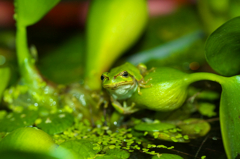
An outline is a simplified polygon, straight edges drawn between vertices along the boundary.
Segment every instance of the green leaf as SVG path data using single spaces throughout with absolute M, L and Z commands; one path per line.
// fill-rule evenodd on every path
M 77 159 L 77 157 L 75 157 L 73 153 L 72 153 L 68 150 L 64 148 L 60 147 L 55 150 L 50 152 L 45 153 L 35 152 L 28 152 L 13 150 L 1 151 L 0 153 L 1 159 L 33 159 L 33 158 L 36 159 Z
M 235 76 L 230 78 L 226 78 L 224 82 L 221 83 L 222 87 L 222 92 L 220 106 L 220 119 L 221 129 L 223 140 L 225 150 L 228 158 L 235 158 L 239 153 L 240 155 L 240 141 L 240 134 L 239 136 L 240 128 L 240 80 L 240 76 Z
M 74 118 L 72 114 L 66 113 L 57 113 L 55 114 L 51 114 L 47 116 L 43 117 L 41 117 L 41 121 L 38 125 L 37 123 L 37 127 L 41 128 L 41 129 L 49 134 L 55 134 L 63 132 L 65 130 L 71 126 L 72 126 L 73 122 L 74 122 Z
M 189 138 L 195 138 L 197 137 L 206 135 L 209 131 L 211 127 L 209 123 L 202 119 L 192 118 L 185 120 L 180 124 L 178 125 L 181 130 L 182 128 L 182 132 L 181 133 L 189 136 Z
M 182 157 L 174 154 L 169 154 L 163 153 L 165 154 L 160 154 L 159 158 L 158 156 L 153 156 L 152 159 L 184 159 Z
M 17 151 L 13 150 L 8 150 L 10 151 L 4 151 L 0 152 L 1 159 L 15 159 L 13 158 L 22 159 L 28 159 L 32 158 L 37 159 L 57 159 L 55 156 L 51 156 L 46 153 L 42 153 L 30 152 Z M 59 159 L 63 159 L 64 158 L 59 158 Z
M 10 76 L 10 69 L 8 68 L 0 68 L 0 102 L 1 104 L 2 95 L 4 91 L 8 84 Z
M 218 115 L 216 114 L 218 113 L 214 112 L 214 110 L 216 106 L 214 104 L 208 103 L 199 103 L 199 108 L 198 109 L 201 114 L 206 116 L 211 117 Z
M 61 43 L 59 47 L 59 44 L 56 49 L 49 50 L 49 52 L 46 52 L 45 56 L 39 59 L 38 63 L 37 64 L 40 71 L 43 75 L 52 81 L 59 84 L 67 84 L 71 83 L 76 82 L 83 78 L 83 68 L 85 57 L 85 45 L 84 38 L 83 34 L 77 34 L 70 38 Z
M 134 129 L 138 130 L 139 131 L 161 131 L 171 129 L 176 127 L 175 125 L 166 123 L 142 123 L 135 125 Z
M 103 155 L 100 155 L 96 156 L 96 159 L 114 159 L 112 158 L 117 159 L 125 159 L 129 158 L 130 155 L 129 152 L 125 151 L 127 150 L 117 149 L 109 149 L 105 152 L 107 153 Z
M 16 14 L 14 15 L 16 20 L 17 20 L 18 25 L 24 26 L 28 26 L 33 24 L 37 22 L 50 10 L 61 0 L 15 0 L 15 12 Z
M 205 49 L 206 51 L 206 58 L 211 67 L 217 72 L 222 75 L 226 76 L 230 76 L 238 74 L 240 71 L 240 42 L 239 44 L 240 38 L 240 17 L 237 17 L 232 19 L 225 23 L 212 33 L 209 37 L 206 43 Z
M 88 18 L 87 27 L 87 48 L 86 69 L 85 73 L 87 85 L 93 89 L 101 89 L 101 82 L 100 77 L 103 72 L 110 68 L 116 59 L 138 39 L 147 23 L 147 4 L 145 0 L 103 0 L 95 0 L 91 2 Z
M 37 119 L 38 115 L 37 111 L 30 110 L 24 109 L 21 113 L 15 112 L 9 113 L 3 117 L 4 118 L 0 120 L 0 132 L 10 132 L 18 128 L 22 127 L 29 126 L 33 125 L 35 120 Z
M 126 151 L 121 149 L 109 149 L 108 151 L 107 149 L 106 155 L 112 156 L 113 158 L 117 157 L 121 159 L 125 159 L 129 158 L 130 154 Z
M 78 155 L 78 158 L 82 159 L 86 159 L 95 157 L 96 154 L 101 150 L 99 145 L 94 142 L 87 140 L 83 139 L 81 140 L 77 140 L 64 142 L 64 143 L 59 146 L 62 147 L 63 147 L 70 150 L 71 151 L 76 152 L 74 153 Z M 99 146 L 99 149 L 93 148 L 97 146 L 98 146 Z

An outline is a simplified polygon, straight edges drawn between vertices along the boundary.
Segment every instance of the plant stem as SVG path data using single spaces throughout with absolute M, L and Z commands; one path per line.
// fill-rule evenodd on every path
M 18 24 L 17 29 L 16 41 L 17 51 L 18 61 L 20 68 L 23 64 L 24 66 L 24 61 L 29 59 L 30 57 L 30 56 L 27 43 L 27 38 L 26 27 L 22 26 L 19 26 Z
M 220 84 L 224 83 L 226 78 L 228 77 L 226 77 L 220 76 L 215 74 L 203 72 L 198 72 L 200 73 L 195 73 L 189 74 L 185 80 L 190 84 L 197 81 L 204 80 L 208 80 L 216 82 Z
M 33 58 L 32 58 L 28 49 L 27 40 L 27 33 L 26 28 L 25 26 L 17 25 L 17 30 L 16 41 L 17 51 L 18 63 L 20 68 L 20 72 L 23 78 L 23 81 L 27 84 L 32 86 L 36 86 L 39 84 L 36 84 L 42 81 L 42 79 L 37 70 L 34 64 L 35 62 Z

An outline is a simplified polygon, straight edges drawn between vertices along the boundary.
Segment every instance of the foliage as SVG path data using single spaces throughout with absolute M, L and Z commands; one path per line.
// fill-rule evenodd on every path
M 206 43 L 206 58 L 208 62 L 215 71 L 222 75 L 226 76 L 230 76 L 237 75 L 240 71 L 240 63 L 239 61 L 240 57 L 239 53 L 240 45 L 238 41 L 239 41 L 240 37 L 240 32 L 238 27 L 240 24 L 240 17 L 237 17 L 227 22 L 220 27 L 211 34 L 208 39 Z
M 193 100 L 210 100 L 211 102 L 199 102 L 197 107 L 187 101 L 184 106 L 170 114 L 164 112 L 165 116 L 159 121 L 152 121 L 152 115 L 144 113 L 144 118 L 140 115 L 140 119 L 129 119 L 115 112 L 112 114 L 111 108 L 107 107 L 111 97 L 104 92 L 100 92 L 100 76 L 102 72 L 110 68 L 117 58 L 125 51 L 138 39 L 146 24 L 147 18 L 146 2 L 142 0 L 137 2 L 125 0 L 114 0 L 108 1 L 96 0 L 91 3 L 87 26 L 87 51 L 85 67 L 85 76 L 80 75 L 85 85 L 73 85 L 65 86 L 53 84 L 45 80 L 38 71 L 35 65 L 35 60 L 28 48 L 26 27 L 36 23 L 52 8 L 57 4 L 60 0 L 15 0 L 15 18 L 17 22 L 16 48 L 21 80 L 6 90 L 10 76 L 9 68 L 0 68 L 1 81 L 0 92 L 0 99 L 3 93 L 4 102 L 8 104 L 0 113 L 0 126 L 1 137 L 5 136 L 0 143 L 0 147 L 9 146 L 7 150 L 0 151 L 1 156 L 6 157 L 18 155 L 28 157 L 36 156 L 43 158 L 66 158 L 95 158 L 106 159 L 110 158 L 123 159 L 131 157 L 136 151 L 155 158 L 182 158 L 178 155 L 162 153 L 165 151 L 174 150 L 174 146 L 166 144 L 161 140 L 175 142 L 189 142 L 191 139 L 206 135 L 210 129 L 210 125 L 206 120 L 193 118 L 189 118 L 191 113 L 198 111 L 203 115 L 210 116 L 217 115 L 213 110 L 216 106 L 210 103 L 218 99 L 220 95 L 209 92 L 202 92 Z M 148 73 L 145 78 L 152 77 L 155 84 L 162 82 L 161 97 L 147 96 L 150 100 L 162 101 L 166 103 L 165 111 L 175 109 L 183 104 L 186 99 L 189 85 L 200 80 L 209 80 L 219 83 L 222 87 L 222 91 L 220 107 L 220 120 L 222 136 L 225 150 L 228 158 L 236 158 L 240 151 L 239 136 L 239 116 L 240 112 L 239 105 L 239 90 L 240 86 L 239 63 L 239 24 L 240 18 L 236 17 L 221 26 L 209 36 L 205 47 L 207 60 L 213 69 L 222 75 L 227 76 L 237 75 L 232 77 L 225 77 L 210 73 L 195 73 L 189 74 L 171 69 L 161 73 L 161 78 L 155 77 L 153 73 Z M 177 40 L 156 48 L 139 53 L 128 58 L 134 62 L 146 62 L 157 57 L 156 51 L 167 49 L 166 55 L 160 59 L 168 62 L 183 54 L 174 53 L 179 48 L 184 49 L 201 38 L 201 32 L 197 31 Z M 40 143 L 43 148 L 45 139 L 41 139 L 41 135 L 48 139 L 51 147 L 57 143 L 59 147 L 44 153 L 33 153 Z M 65 53 L 77 45 L 79 39 L 75 38 L 64 47 L 59 49 Z M 147 92 L 137 101 L 139 105 L 144 104 L 145 94 L 151 94 Z M 221 2 L 215 10 L 224 11 L 224 6 Z M 79 68 L 83 69 L 84 57 L 81 53 L 81 64 Z M 44 131 L 33 132 L 37 130 L 27 126 L 38 127 Z M 159 107 L 145 107 L 146 109 L 159 110 Z M 67 83 L 72 80 L 60 80 L 60 83 Z M 168 50 L 174 44 L 180 47 Z M 156 85 L 151 93 L 156 94 Z M 18 130 L 30 130 L 23 133 Z M 178 107 L 170 107 L 176 103 Z M 17 152 L 23 147 L 23 151 Z M 99 107 L 103 104 L 105 108 Z M 105 9 L 101 10 L 104 5 Z

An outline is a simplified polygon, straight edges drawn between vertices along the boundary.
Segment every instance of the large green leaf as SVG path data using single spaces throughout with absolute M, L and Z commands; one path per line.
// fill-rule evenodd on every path
M 42 117 L 41 120 L 41 121 L 37 126 L 49 134 L 54 134 L 63 132 L 65 130 L 71 126 L 72 126 L 73 122 L 74 122 L 74 118 L 72 114 L 66 113 L 63 112 L 63 113 L 50 114 L 50 115 Z
M 80 140 L 76 140 L 64 142 L 64 143 L 60 145 L 60 148 L 63 147 L 73 152 L 75 152 L 75 154 L 77 154 L 79 159 L 87 159 L 95 157 L 96 154 L 101 150 L 99 145 L 98 144 L 88 140 L 84 139 Z
M 230 20 L 224 24 L 212 33 L 209 37 L 206 43 L 205 49 L 206 51 L 206 58 L 211 67 L 217 72 L 222 75 L 229 76 L 235 75 L 239 73 L 240 71 L 240 21 L 240 17 L 237 17 Z
M 35 120 L 37 119 L 38 115 L 37 111 L 25 109 L 20 113 L 16 112 L 9 113 L 4 116 L 0 121 L 0 132 L 10 132 L 18 128 L 22 127 L 29 126 L 33 125 Z
M 86 83 L 90 88 L 95 89 L 101 89 L 101 82 L 100 77 L 103 72 L 107 71 L 117 58 L 137 40 L 146 25 L 147 19 L 147 6 L 145 0 L 95 0 L 91 2 L 88 18 L 87 29 L 87 48 L 86 69 L 85 73 L 86 79 Z
M 15 18 L 20 26 L 28 26 L 33 24 L 37 22 L 51 9 L 61 0 L 15 0 Z
M 226 78 L 225 82 L 221 82 L 222 88 L 222 92 L 220 106 L 220 117 L 221 129 L 223 140 L 225 150 L 229 159 L 231 158 L 235 158 L 239 153 L 240 155 L 240 134 L 239 136 L 240 128 L 240 76 L 235 76 L 230 78 Z

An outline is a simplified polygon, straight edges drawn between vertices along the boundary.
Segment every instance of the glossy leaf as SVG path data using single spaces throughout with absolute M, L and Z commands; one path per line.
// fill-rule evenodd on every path
M 227 154 L 228 158 L 235 158 L 239 153 L 240 155 L 240 141 L 240 134 L 239 136 L 240 128 L 240 80 L 240 76 L 235 76 L 224 80 L 226 81 L 222 83 L 222 92 L 220 106 L 220 119 L 221 129 L 223 140 L 225 150 Z
M 240 42 L 239 44 L 240 38 L 240 17 L 237 17 L 232 19 L 225 23 L 212 33 L 209 37 L 206 43 L 205 49 L 206 51 L 206 58 L 211 67 L 217 72 L 222 75 L 226 76 L 230 76 L 238 74 L 240 71 Z
M 1 102 L 3 92 L 7 86 L 10 78 L 10 69 L 8 68 L 0 68 L 0 104 Z
M 29 126 L 33 125 L 35 120 L 37 119 L 38 115 L 37 111 L 29 110 L 25 109 L 20 113 L 15 112 L 9 113 L 3 117 L 0 121 L 0 132 L 10 132 L 18 128 L 22 127 Z
M 0 151 L 9 150 L 25 151 L 32 152 L 50 152 L 55 149 L 57 145 L 54 142 L 51 136 L 45 132 L 39 129 L 34 128 L 30 127 L 25 127 L 17 129 L 10 133 L 1 140 L 0 145 Z
M 4 151 L 0 152 L 1 159 L 17 159 L 15 158 L 20 159 L 28 159 L 32 158 L 37 159 L 56 159 L 56 157 L 55 156 L 51 156 L 45 153 L 26 152 L 18 151 L 8 150 L 10 151 Z M 64 159 L 62 158 L 61 158 L 59 159 Z
M 63 147 L 71 151 L 76 152 L 74 153 L 78 155 L 78 158 L 85 159 L 96 157 L 94 156 L 101 150 L 99 145 L 93 142 L 88 140 L 83 139 L 81 140 L 77 140 L 64 142 L 64 143 L 59 146 L 62 147 Z
M 33 24 L 37 22 L 50 10 L 61 0 L 15 0 L 15 18 L 17 21 L 18 25 L 24 26 L 28 26 Z
M 136 41 L 142 32 L 146 24 L 147 20 L 147 6 L 145 0 L 103 0 L 95 0 L 91 2 L 88 18 L 87 27 L 87 49 L 86 70 L 85 75 L 86 79 L 86 83 L 90 88 L 95 89 L 101 89 L 101 82 L 100 77 L 103 72 L 107 71 L 117 58 Z
M 74 122 L 74 118 L 72 114 L 66 113 L 57 113 L 55 114 L 50 114 L 49 116 L 41 117 L 41 121 L 37 126 L 49 134 L 53 134 L 60 133 L 67 129 L 68 127 L 72 126 L 73 122 Z
M 166 123 L 141 123 L 136 125 L 135 125 L 134 129 L 140 131 L 161 131 L 171 129 L 176 127 L 175 125 Z

